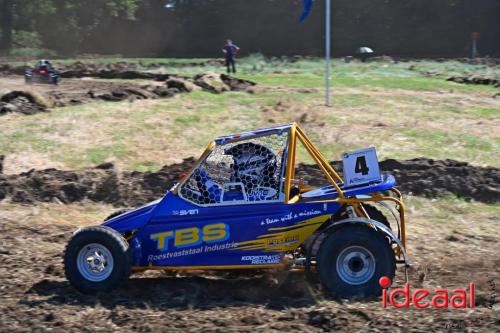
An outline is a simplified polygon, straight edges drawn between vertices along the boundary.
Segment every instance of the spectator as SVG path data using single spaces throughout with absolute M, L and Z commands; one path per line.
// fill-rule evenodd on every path
M 236 53 L 240 50 L 240 48 L 234 44 L 233 44 L 231 40 L 227 40 L 225 45 L 222 50 L 225 55 L 227 70 L 228 73 L 231 73 L 231 68 L 233 73 L 236 73 L 236 69 L 235 62 Z

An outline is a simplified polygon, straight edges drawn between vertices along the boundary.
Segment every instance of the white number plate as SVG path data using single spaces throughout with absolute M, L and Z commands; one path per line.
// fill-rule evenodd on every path
M 343 154 L 343 172 L 345 185 L 349 187 L 352 186 L 364 184 L 381 180 L 380 171 L 375 147 L 371 147 L 346 153 Z

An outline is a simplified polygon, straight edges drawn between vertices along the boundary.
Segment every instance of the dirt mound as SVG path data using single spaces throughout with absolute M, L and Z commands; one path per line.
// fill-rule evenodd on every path
M 220 59 L 213 59 L 205 62 L 195 63 L 174 63 L 165 65 L 152 63 L 147 65 L 139 63 L 120 62 L 104 64 L 97 64 L 77 62 L 70 64 L 56 67 L 62 78 L 91 78 L 114 79 L 137 79 L 161 81 L 165 81 L 177 75 L 161 73 L 152 69 L 169 67 L 186 67 L 204 65 L 221 65 Z M 214 76 L 209 80 L 222 81 L 233 90 L 243 90 L 255 84 L 245 80 L 236 79 L 228 75 L 222 74 L 207 73 Z M 6 64 L 0 64 L 0 73 L 7 75 L 24 75 L 25 70 L 30 66 L 13 66 Z M 214 83 L 209 83 L 207 88 L 210 89 L 214 86 Z M 208 75 L 206 74 L 199 74 L 198 78 Z M 203 78 L 200 82 L 204 82 Z
M 205 73 L 197 75 L 194 79 L 195 84 L 199 86 L 208 91 L 215 93 L 221 93 L 230 90 L 230 87 L 221 79 L 221 75 L 214 73 Z
M 205 90 L 216 93 L 221 93 L 227 91 L 245 91 L 249 88 L 256 85 L 251 81 L 240 79 L 224 74 L 208 73 L 198 74 L 194 78 L 194 83 Z
M 181 164 L 176 164 L 164 167 L 159 171 L 154 173 L 148 172 L 125 172 L 118 174 L 115 170 L 113 164 L 108 163 L 92 168 L 76 171 L 65 171 L 54 169 L 34 170 L 16 175 L 0 175 L 0 199 L 10 197 L 13 202 L 30 203 L 37 201 L 44 202 L 58 201 L 64 203 L 70 203 L 88 199 L 94 201 L 124 206 L 136 206 L 156 199 L 166 192 L 170 187 L 178 181 L 179 174 L 188 171 L 194 162 L 194 158 L 184 160 Z
M 0 199 L 9 198 L 14 202 L 26 203 L 58 201 L 64 203 L 71 203 L 86 199 L 113 204 L 117 206 L 137 206 L 159 198 L 178 181 L 180 174 L 189 170 L 195 161 L 192 157 L 181 163 L 163 167 L 159 172 L 129 172 L 117 173 L 112 164 L 105 164 L 92 168 L 76 171 L 63 171 L 55 169 L 34 170 L 16 175 L 0 175 Z M 463 162 L 450 160 L 440 161 L 421 158 L 405 161 L 387 160 L 380 163 L 382 170 L 390 172 L 396 176 L 400 189 L 404 192 L 419 196 L 434 197 L 442 196 L 450 193 L 462 198 L 475 200 L 488 203 L 500 202 L 500 170 L 492 167 L 488 168 L 475 167 Z M 324 185 L 323 176 L 315 166 L 299 165 L 296 178 L 304 178 L 310 185 Z M 333 162 L 337 170 L 341 170 L 340 162 Z
M 406 193 L 421 196 L 432 198 L 442 196 L 448 194 L 452 194 L 461 198 L 474 200 L 487 203 L 493 203 L 500 202 L 500 169 L 492 167 L 478 167 L 470 165 L 465 162 L 461 162 L 449 159 L 445 160 L 436 160 L 424 158 L 410 159 L 412 160 L 401 161 L 390 159 L 380 162 L 380 167 L 383 172 L 389 172 L 396 177 L 399 189 Z M 315 166 L 301 165 L 297 173 L 297 177 L 301 177 L 308 181 L 310 185 L 321 185 L 317 180 L 321 180 L 322 174 Z M 342 171 L 342 164 L 339 161 L 331 162 L 337 170 Z
M 226 74 L 222 74 L 221 73 L 220 78 L 232 91 L 245 91 L 252 87 L 256 85 L 256 83 L 248 80 L 239 79 Z
M 68 71 L 64 71 L 60 73 L 62 78 L 82 78 L 86 77 L 106 79 L 143 79 L 160 81 L 164 81 L 171 77 L 171 74 L 165 74 L 136 71 L 127 70 L 127 71 L 102 70 L 96 71 L 86 71 L 70 70 Z
M 96 93 L 91 90 L 88 93 L 91 99 L 100 99 L 106 101 L 117 101 L 128 100 L 149 99 L 153 99 L 161 97 L 155 93 L 157 87 L 148 86 L 136 87 L 128 87 L 118 87 L 106 92 L 102 93 Z M 172 96 L 176 93 L 172 90 L 170 95 L 165 94 L 164 97 Z
M 28 67 L 26 66 L 14 66 L 7 64 L 0 64 L 0 73 L 2 73 L 5 75 L 24 75 L 25 71 Z
M 83 77 L 83 76 L 101 72 L 103 76 L 112 75 L 117 72 L 122 73 L 130 72 L 131 73 L 145 73 L 144 70 L 155 70 L 163 68 L 179 68 L 205 66 L 221 66 L 225 63 L 224 59 L 209 59 L 202 61 L 180 62 L 156 63 L 152 62 L 145 63 L 141 61 L 137 62 L 129 62 L 123 61 L 107 63 L 93 63 L 77 61 L 73 63 L 55 65 L 56 69 L 62 73 L 66 73 L 67 77 Z M 0 64 L 0 72 L 6 74 L 22 75 L 29 66 L 15 66 L 8 64 Z M 140 77 L 129 77 L 132 78 L 142 78 Z
M 203 90 L 215 93 L 226 91 L 243 91 L 256 84 L 253 82 L 235 78 L 227 75 L 213 74 L 210 81 L 203 75 L 192 78 L 181 77 L 170 75 L 165 75 L 156 78 L 166 82 L 162 83 L 153 82 L 149 84 L 141 85 L 132 83 L 114 82 L 95 80 L 82 80 L 70 79 L 63 82 L 58 86 L 34 86 L 33 91 L 17 90 L 9 92 L 0 97 L 0 115 L 12 112 L 17 112 L 25 114 L 33 114 L 46 111 L 52 107 L 59 107 L 90 102 L 94 100 L 115 101 L 164 98 L 173 96 L 179 93 L 187 93 L 197 90 Z M 219 89 L 222 84 L 225 89 Z
M 28 91 L 16 90 L 8 93 L 0 97 L 0 114 L 3 114 L 13 112 L 17 112 L 25 114 L 35 114 L 35 113 L 47 111 L 47 109 L 53 106 L 54 104 L 50 96 L 44 96 L 39 93 Z
M 492 85 L 496 87 L 500 87 L 500 80 L 495 78 L 484 77 L 474 76 L 455 76 L 447 79 L 447 81 L 449 81 L 462 84 L 471 84 L 488 85 Z
M 279 123 L 285 119 L 289 122 L 296 122 L 305 125 L 313 124 L 317 127 L 321 127 L 326 126 L 324 122 L 316 118 L 310 110 L 310 106 L 289 102 L 284 101 L 280 101 L 275 104 L 267 106 L 262 106 L 260 109 L 266 121 L 272 124 Z M 307 89 L 303 90 L 301 89 L 296 92 L 303 93 L 308 93 L 311 91 Z
M 185 92 L 190 92 L 201 89 L 200 87 L 190 80 L 178 77 L 172 77 L 166 80 L 166 84 L 168 88 L 177 89 L 178 91 Z

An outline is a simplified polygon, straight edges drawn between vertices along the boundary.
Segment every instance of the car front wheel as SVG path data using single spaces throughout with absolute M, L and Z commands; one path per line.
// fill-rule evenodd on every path
M 67 246 L 64 257 L 65 274 L 69 282 L 78 290 L 83 293 L 94 293 L 102 291 L 109 291 L 116 288 L 130 275 L 131 257 L 128 242 L 123 238 L 121 234 L 110 228 L 103 226 L 84 228 L 73 235 Z

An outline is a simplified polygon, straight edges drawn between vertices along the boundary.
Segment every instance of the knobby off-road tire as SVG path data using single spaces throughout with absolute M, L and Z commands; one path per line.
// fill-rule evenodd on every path
M 380 222 L 386 226 L 391 230 L 393 230 L 392 229 L 388 220 L 384 213 L 377 208 L 371 205 L 367 204 L 362 205 L 370 217 L 370 219 Z
M 105 222 L 112 219 L 113 218 L 123 214 L 129 211 L 126 209 L 122 209 L 124 210 L 119 210 L 115 212 L 114 212 L 104 219 L 104 223 Z
M 116 288 L 125 280 L 129 277 L 131 264 L 131 253 L 128 242 L 116 231 L 110 228 L 103 226 L 97 226 L 83 229 L 74 234 L 67 246 L 64 256 L 64 264 L 66 277 L 73 287 L 83 293 L 90 294 L 103 291 L 109 291 Z
M 381 296 L 381 288 L 378 281 L 382 276 L 386 276 L 393 280 L 396 267 L 394 254 L 384 235 L 368 227 L 353 225 L 341 228 L 330 235 L 322 242 L 318 256 L 318 270 L 321 283 L 328 293 L 337 298 L 368 298 Z

